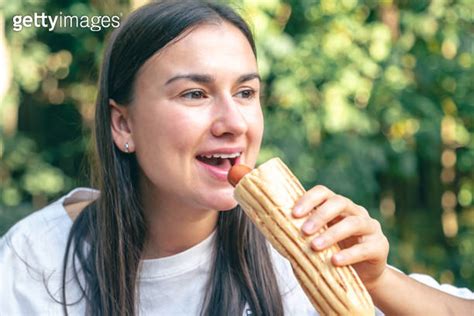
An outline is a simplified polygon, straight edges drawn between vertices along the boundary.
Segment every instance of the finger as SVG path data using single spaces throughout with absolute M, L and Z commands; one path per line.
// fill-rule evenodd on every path
M 320 205 L 311 215 L 306 221 L 302 228 L 303 232 L 309 235 L 313 234 L 321 229 L 325 225 L 334 220 L 339 216 L 349 214 L 346 210 L 349 207 L 353 204 L 350 200 L 342 196 L 338 195 L 333 195 Z
M 328 229 L 312 240 L 311 244 L 312 248 L 319 251 L 331 246 L 337 243 L 347 239 L 351 237 L 366 236 L 373 234 L 377 231 L 377 225 L 376 221 L 370 218 L 359 216 L 350 216 L 345 218 L 333 226 L 329 227 Z
M 302 217 L 306 215 L 325 201 L 330 197 L 334 195 L 334 193 L 326 187 L 321 185 L 317 185 L 311 189 L 306 192 L 297 202 L 293 208 L 293 217 Z
M 354 210 L 353 208 L 354 214 L 359 214 L 364 215 L 368 217 L 370 217 L 370 215 L 368 211 L 363 207 L 352 202 L 354 205 Z
M 360 263 L 366 261 L 371 261 L 375 262 L 382 259 L 381 254 L 385 254 L 388 250 L 386 244 L 382 238 L 378 238 L 378 239 L 363 243 L 357 244 L 349 248 L 344 249 L 340 251 L 333 256 L 331 260 L 334 265 L 338 266 L 342 266 L 355 264 Z

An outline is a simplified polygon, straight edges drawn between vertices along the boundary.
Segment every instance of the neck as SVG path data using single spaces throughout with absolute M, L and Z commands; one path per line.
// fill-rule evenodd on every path
M 175 201 L 169 201 L 160 198 L 158 194 L 146 194 L 144 191 L 142 197 L 148 232 L 142 257 L 144 259 L 150 259 L 170 256 L 184 251 L 194 246 L 209 237 L 216 227 L 219 213 L 215 210 L 209 210 L 193 208 Z

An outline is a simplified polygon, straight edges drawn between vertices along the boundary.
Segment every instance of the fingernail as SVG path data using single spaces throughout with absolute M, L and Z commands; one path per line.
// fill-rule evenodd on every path
M 337 255 L 336 253 L 333 257 L 333 259 L 334 259 L 336 263 L 342 263 L 342 262 L 344 259 L 344 255 L 343 255 L 339 253 Z
M 312 233 L 314 226 L 315 228 L 315 223 L 311 221 L 307 221 L 307 223 L 306 221 L 302 227 L 302 229 L 304 232 L 309 234 Z
M 318 237 L 313 240 L 313 243 L 317 249 L 323 249 L 325 245 L 325 240 L 323 238 L 319 237 Z
M 301 215 L 303 211 L 303 210 L 302 206 L 298 205 L 294 206 L 293 210 L 293 214 L 297 216 Z

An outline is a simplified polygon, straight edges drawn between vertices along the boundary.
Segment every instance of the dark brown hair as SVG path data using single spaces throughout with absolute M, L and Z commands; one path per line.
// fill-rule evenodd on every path
M 79 302 L 66 302 L 66 291 L 71 278 L 67 273 L 72 267 L 72 280 L 79 285 L 83 295 L 78 301 L 85 299 L 88 315 L 135 315 L 137 308 L 137 283 L 140 260 L 147 233 L 145 220 L 138 193 L 138 165 L 134 155 L 124 153 L 116 147 L 112 139 L 109 100 L 112 99 L 123 105 L 129 104 L 133 98 L 133 86 L 139 69 L 149 58 L 185 31 L 204 23 L 231 23 L 245 34 L 256 56 L 254 40 L 248 26 L 240 16 L 227 6 L 203 1 L 164 1 L 144 6 L 131 14 L 111 36 L 102 64 L 96 108 L 94 137 L 95 145 L 95 162 L 92 175 L 92 184 L 101 191 L 100 198 L 82 212 L 75 221 L 70 232 L 63 264 L 62 299 L 66 315 L 68 306 Z M 283 307 L 267 243 L 264 238 L 238 207 L 231 211 L 219 213 L 213 268 L 208 284 L 201 312 L 204 315 L 242 315 L 245 304 L 249 305 L 255 315 L 283 315 Z

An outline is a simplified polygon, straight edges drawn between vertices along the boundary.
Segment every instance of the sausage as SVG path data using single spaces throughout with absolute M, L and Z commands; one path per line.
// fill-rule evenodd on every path
M 228 173 L 227 179 L 230 184 L 235 187 L 243 176 L 244 176 L 252 170 L 251 168 L 245 165 L 241 164 L 237 165 L 232 166 Z

